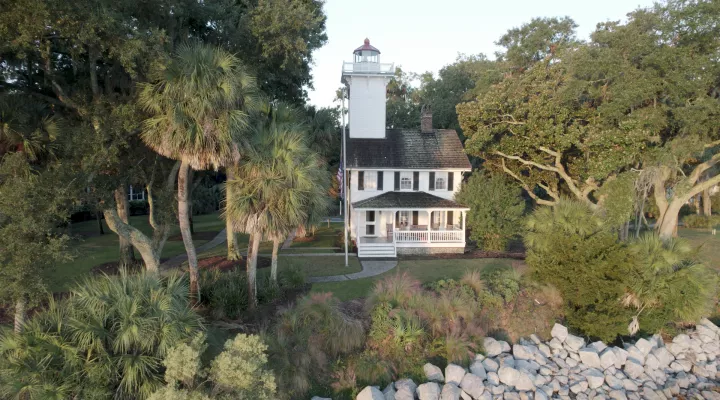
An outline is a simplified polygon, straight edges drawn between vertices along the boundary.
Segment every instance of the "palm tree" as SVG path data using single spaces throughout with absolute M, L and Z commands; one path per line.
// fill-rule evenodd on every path
M 197 257 L 190 230 L 190 216 L 188 200 L 190 168 L 199 170 L 226 165 L 237 158 L 244 140 L 243 135 L 248 119 L 247 109 L 254 107 L 256 87 L 254 78 L 247 74 L 237 58 L 221 49 L 200 43 L 181 45 L 164 70 L 158 72 L 153 83 L 142 84 L 138 101 L 151 116 L 144 121 L 142 139 L 147 145 L 162 155 L 181 161 L 178 177 L 178 213 L 180 229 L 188 257 L 191 294 L 197 294 L 199 289 Z
M 227 185 L 233 197 L 227 202 L 225 210 L 226 217 L 233 222 L 234 229 L 251 235 L 248 251 L 247 264 L 249 303 L 253 307 L 256 302 L 256 277 L 257 257 L 260 241 L 264 238 L 271 238 L 274 243 L 273 265 L 271 269 L 271 279 L 277 280 L 277 252 L 281 239 L 294 229 L 310 220 L 315 215 L 319 214 L 328 203 L 327 190 L 330 183 L 330 174 L 321 166 L 319 156 L 307 148 L 307 133 L 298 125 L 282 121 L 288 121 L 279 115 L 285 112 L 276 107 L 268 114 L 266 119 L 260 119 L 253 128 L 255 141 L 234 172 L 237 179 L 228 181 Z
M 16 152 L 24 154 L 29 161 L 37 161 L 43 156 L 52 156 L 57 147 L 54 143 L 59 135 L 60 127 L 57 119 L 51 116 L 52 112 L 48 107 L 19 94 L 5 93 L 0 96 L 0 156 L 9 152 Z
M 630 248 L 635 256 L 636 264 L 628 278 L 628 288 L 622 300 L 625 306 L 633 307 L 638 311 L 628 328 L 629 334 L 634 335 L 640 328 L 638 318 L 645 310 L 660 309 L 669 310 L 672 317 L 685 322 L 695 322 L 711 310 L 717 283 L 717 277 L 708 267 L 696 261 L 696 252 L 687 241 L 675 238 L 663 241 L 657 233 L 647 233 L 631 244 Z

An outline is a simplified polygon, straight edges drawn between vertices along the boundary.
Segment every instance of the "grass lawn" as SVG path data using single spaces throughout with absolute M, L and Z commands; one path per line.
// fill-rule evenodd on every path
M 695 247 L 700 247 L 700 257 L 708 266 L 720 271 L 720 235 L 712 235 L 709 229 L 695 229 L 682 228 L 678 229 L 678 236 L 686 239 Z
M 378 276 L 349 281 L 320 283 L 313 284 L 311 292 L 333 292 L 336 297 L 343 301 L 361 297 L 366 297 L 372 288 L 375 281 L 388 275 L 405 272 L 411 275 L 423 283 L 449 278 L 458 279 L 469 269 L 478 269 L 512 267 L 512 260 L 500 259 L 454 259 L 446 260 L 410 260 L 400 261 L 397 267 L 392 270 Z
M 336 247 L 336 239 L 342 231 L 343 223 L 341 222 L 331 222 L 329 228 L 327 223 L 322 224 L 315 232 L 315 240 L 311 241 L 302 241 L 303 238 L 297 239 L 291 244 L 291 248 L 320 247 Z
M 299 257 L 287 256 L 280 256 L 278 259 L 278 266 L 279 270 L 294 267 L 303 271 L 307 277 L 313 277 L 339 275 L 359 272 L 363 269 L 357 257 L 349 257 L 349 266 L 345 268 L 344 261 L 344 257 L 340 256 L 303 256 Z
M 118 236 L 108 228 L 103 220 L 105 235 L 98 235 L 98 222 L 93 220 L 72 224 L 72 235 L 84 235 L 86 238 L 71 241 L 71 250 L 76 257 L 73 261 L 55 266 L 56 267 L 45 271 L 44 278 L 49 290 L 55 292 L 65 291 L 75 282 L 83 278 L 94 266 L 119 260 L 119 253 Z M 219 218 L 219 213 L 195 216 L 193 221 L 195 233 L 200 234 L 204 232 L 216 232 L 224 229 L 224 221 Z M 168 240 L 163 250 L 162 258 L 168 258 L 182 253 L 186 250 L 181 240 Z M 135 227 L 146 233 L 152 233 L 148 221 L 147 216 L 131 216 L 130 223 Z M 194 240 L 196 246 L 204 244 L 208 240 Z M 180 234 L 177 228 L 170 237 Z M 136 251 L 136 255 L 139 260 L 139 255 Z

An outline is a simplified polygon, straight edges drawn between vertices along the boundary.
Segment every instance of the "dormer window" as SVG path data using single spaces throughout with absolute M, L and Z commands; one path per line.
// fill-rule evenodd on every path
M 374 171 L 366 171 L 364 175 L 364 189 L 367 190 L 376 190 L 377 188 L 377 173 Z
M 413 188 L 413 176 L 412 172 L 403 172 L 401 173 L 400 182 L 400 190 L 412 190 Z
M 383 191 L 383 171 L 358 171 L 358 190 L 370 190 L 372 191 L 376 190 Z

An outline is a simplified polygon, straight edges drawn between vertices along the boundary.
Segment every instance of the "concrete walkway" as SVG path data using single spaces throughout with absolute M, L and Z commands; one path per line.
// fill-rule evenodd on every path
M 383 261 L 361 260 L 362 271 L 355 273 L 341 275 L 318 277 L 311 277 L 306 280 L 311 283 L 332 282 L 346 281 L 376 276 L 391 270 L 397 265 L 397 261 Z
M 222 244 L 226 242 L 227 238 L 226 231 L 227 230 L 223 229 L 213 239 L 206 243 L 200 246 L 196 247 L 196 254 L 207 251 Z M 183 252 L 182 254 L 173 257 L 161 264 L 160 269 L 168 269 L 178 267 L 187 260 L 187 253 Z
M 281 249 L 289 249 L 293 241 L 296 236 L 296 231 L 294 231 L 290 233 L 284 242 L 281 247 Z

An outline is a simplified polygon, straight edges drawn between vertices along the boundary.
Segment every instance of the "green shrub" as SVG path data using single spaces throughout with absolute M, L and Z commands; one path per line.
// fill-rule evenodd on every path
M 201 279 L 201 301 L 210 308 L 214 318 L 219 319 L 227 318 L 230 319 L 237 319 L 242 313 L 248 309 L 248 297 L 247 292 L 248 288 L 246 275 L 244 271 L 236 270 L 223 273 L 217 270 L 212 271 L 203 271 Z M 260 292 L 262 285 L 259 285 L 258 292 Z
M 501 251 L 506 249 L 508 242 L 514 237 L 522 232 L 522 221 L 526 205 L 522 195 L 522 189 L 502 174 L 487 174 L 480 172 L 475 172 L 456 196 L 456 201 L 471 208 L 467 214 L 467 227 L 471 231 L 470 238 L 478 242 L 479 246 L 487 250 Z
M 129 209 L 130 215 L 144 215 L 148 214 L 149 210 L 149 205 L 147 201 L 143 200 L 135 200 L 129 202 Z
M 503 269 L 488 269 L 481 273 L 485 283 L 486 291 L 498 296 L 506 303 L 513 301 L 517 297 L 520 292 L 520 275 L 512 268 L 507 268 Z
M 226 341 L 223 351 L 211 362 L 209 367 L 203 368 L 201 361 L 202 355 L 207 346 L 204 335 L 199 335 L 188 344 L 182 343 L 170 350 L 164 362 L 166 369 L 165 379 L 168 384 L 151 395 L 150 400 L 202 399 L 221 398 L 270 400 L 275 399 L 276 385 L 274 376 L 267 366 L 266 346 L 257 335 L 238 334 L 234 339 Z
M 711 195 L 711 208 L 712 214 L 720 214 L 720 192 L 714 193 L 716 194 Z
M 219 319 L 238 319 L 248 308 L 248 299 L 247 292 L 248 288 L 246 271 L 238 270 L 223 272 L 216 270 L 209 271 L 203 270 L 201 277 L 201 302 L 209 307 L 214 318 Z M 297 268 L 281 269 L 278 274 L 278 283 L 272 282 L 269 275 L 262 275 L 258 277 L 257 282 L 258 300 L 259 304 L 267 304 L 285 296 L 286 292 L 300 288 L 305 285 L 305 274 Z
M 624 293 L 625 279 L 630 272 L 635 260 L 624 245 L 618 242 L 616 233 L 595 213 L 585 203 L 563 200 L 554 207 L 539 207 L 528 219 L 525 241 L 527 252 L 526 261 L 531 268 L 533 275 L 542 283 L 552 284 L 560 291 L 565 303 L 565 314 L 569 325 L 589 336 L 611 342 L 619 335 L 625 334 L 631 315 L 618 301 Z
M 391 366 L 378 355 L 377 352 L 372 351 L 368 351 L 361 354 L 357 361 L 356 368 L 357 378 L 361 384 L 384 385 L 390 383 L 392 380 L 392 375 Z
M 295 266 L 291 266 L 293 267 L 283 269 L 279 271 L 278 275 L 278 279 L 282 288 L 287 289 L 297 289 L 303 287 L 306 283 L 306 276 L 303 270 Z
M 194 215 L 208 214 L 212 213 L 220 209 L 220 204 L 223 200 L 223 192 L 220 185 L 203 182 L 204 183 L 199 185 L 192 191 L 192 211 Z
M 711 229 L 716 226 L 720 224 L 720 216 L 712 215 L 714 216 L 704 216 L 702 215 L 692 214 L 684 217 L 682 220 L 684 227 L 689 228 L 696 228 Z
M 688 204 L 684 204 L 681 208 L 679 212 L 679 216 L 680 218 L 691 215 L 697 214 L 697 206 L 696 204 L 692 205 Z
M 161 386 L 163 373 L 162 361 L 173 346 L 191 339 L 201 328 L 201 319 L 192 309 L 188 301 L 189 292 L 187 282 L 179 277 L 161 278 L 153 275 L 139 274 L 130 275 L 122 271 L 118 276 L 104 276 L 89 278 L 73 288 L 69 298 L 58 303 L 51 300 L 48 309 L 37 314 L 27 323 L 22 334 L 7 332 L 0 336 L 0 392 L 4 398 L 65 398 L 101 399 L 112 398 L 146 398 Z
M 451 292 L 455 295 L 463 298 L 472 299 L 476 297 L 475 292 L 472 287 L 461 281 L 457 281 L 453 279 L 448 279 L 446 280 L 442 279 L 435 282 L 432 282 L 426 285 L 428 289 L 438 293 L 443 292 Z

